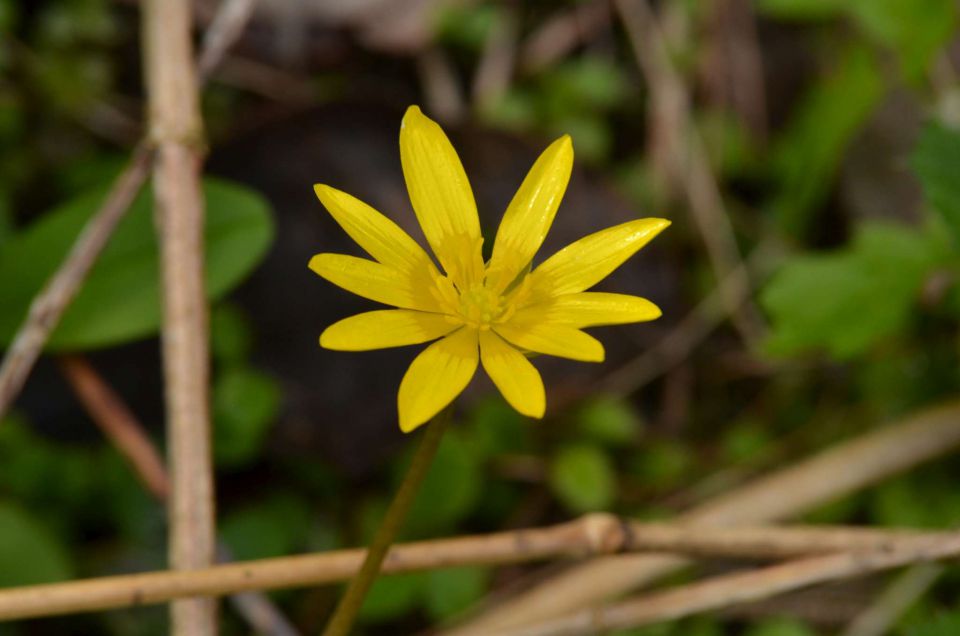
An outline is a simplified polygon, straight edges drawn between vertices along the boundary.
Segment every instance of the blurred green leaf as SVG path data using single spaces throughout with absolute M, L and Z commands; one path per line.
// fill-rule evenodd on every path
M 237 466 L 245 464 L 257 458 L 270 427 L 276 420 L 281 402 L 281 389 L 278 382 L 268 375 L 249 367 L 229 369 L 220 374 L 213 387 L 214 446 L 217 463 L 224 466 Z
M 789 355 L 813 349 L 824 349 L 837 358 L 843 359 L 861 353 L 877 341 L 902 329 L 907 322 L 924 279 L 944 257 L 944 249 L 938 238 L 927 232 L 905 227 L 876 223 L 862 225 L 849 247 L 831 253 L 799 256 L 791 260 L 774 276 L 761 295 L 761 302 L 772 318 L 772 333 L 767 343 L 769 352 L 775 355 Z
M 659 439 L 646 442 L 643 446 L 630 460 L 629 467 L 632 474 L 636 477 L 646 486 L 662 489 L 668 489 L 679 485 L 695 462 L 689 446 L 676 440 Z
M 943 479 L 920 478 L 910 475 L 888 481 L 874 489 L 869 500 L 871 516 L 877 523 L 893 527 L 944 528 L 953 527 L 960 522 L 960 494 L 955 487 L 952 477 L 946 475 Z
M 244 362 L 248 358 L 252 348 L 253 336 L 252 329 L 247 318 L 239 307 L 228 303 L 220 303 L 211 311 L 210 322 L 211 350 L 215 359 L 222 363 L 234 365 Z
M 823 19 L 835 17 L 842 13 L 849 0 L 757 0 L 756 5 L 760 12 L 774 18 L 800 20 Z
M 955 636 L 960 633 L 960 611 L 954 611 L 934 617 L 928 618 L 922 622 L 908 627 L 905 632 L 906 636 Z
M 880 43 L 890 47 L 897 53 L 903 72 L 908 79 L 916 80 L 923 76 L 935 54 L 945 46 L 955 31 L 957 19 L 956 0 L 854 0 L 848 4 L 849 11 L 865 32 Z
M 838 52 L 836 65 L 833 71 L 807 92 L 772 151 L 772 164 L 781 187 L 771 207 L 783 229 L 790 234 L 802 234 L 809 225 L 811 210 L 820 204 L 834 183 L 836 173 L 850 141 L 876 107 L 884 92 L 882 76 L 870 50 L 862 46 L 851 46 L 845 51 Z
M 366 622 L 382 622 L 401 617 L 411 611 L 420 604 L 428 584 L 428 578 L 426 573 L 414 573 L 379 577 L 372 586 L 359 615 L 360 619 Z
M 565 446 L 552 458 L 549 475 L 549 483 L 555 495 L 570 511 L 578 513 L 607 509 L 614 502 L 617 487 L 615 471 L 606 453 L 598 447 L 585 444 Z
M 486 590 L 489 577 L 488 572 L 485 568 L 475 567 L 460 567 L 436 570 L 428 572 L 428 584 L 424 601 L 426 609 L 431 618 L 438 622 L 450 618 L 466 610 L 483 596 Z
M 794 619 L 774 619 L 765 621 L 758 625 L 746 631 L 744 636 L 815 636 L 815 632 L 804 624 Z
M 923 129 L 912 157 L 912 165 L 922 184 L 925 196 L 932 206 L 940 213 L 953 234 L 956 246 L 960 246 L 960 132 L 937 123 L 930 123 Z
M 82 350 L 117 344 L 150 335 L 158 329 L 161 320 L 158 258 L 150 193 L 142 192 L 118 227 L 77 297 L 66 311 L 61 322 L 48 343 L 48 349 L 53 351 Z M 99 188 L 59 207 L 10 241 L 0 255 L 0 343 L 7 345 L 26 314 L 30 301 L 60 264 L 88 218 L 97 211 L 107 190 Z M 254 191 L 213 179 L 205 181 L 206 217 L 206 281 L 208 297 L 219 299 L 244 279 L 265 255 L 274 234 L 267 203 Z
M 512 408 L 498 395 L 492 395 L 475 403 L 468 414 L 465 432 L 467 440 L 479 459 L 483 460 L 502 453 L 519 453 L 531 449 L 531 432 L 535 425 Z
M 233 552 L 236 559 L 242 560 L 268 558 L 288 555 L 300 549 L 305 545 L 309 529 L 310 506 L 306 501 L 288 494 L 276 494 L 226 514 L 221 524 L 221 535 Z
M 48 583 L 72 578 L 73 573 L 65 548 L 47 528 L 27 511 L 12 503 L 0 502 L 0 587 Z
M 454 429 L 446 432 L 424 481 L 411 508 L 405 528 L 405 534 L 416 536 L 434 535 L 446 531 L 472 511 L 482 491 L 483 475 L 476 451 L 468 442 L 461 431 Z M 401 463 L 404 474 L 409 463 L 409 456 Z M 415 445 L 420 440 L 410 438 Z
M 641 418 L 633 406 L 628 401 L 610 396 L 599 396 L 590 400 L 579 409 L 575 415 L 579 431 L 586 438 L 613 446 L 623 446 L 636 441 L 641 433 L 643 427 Z

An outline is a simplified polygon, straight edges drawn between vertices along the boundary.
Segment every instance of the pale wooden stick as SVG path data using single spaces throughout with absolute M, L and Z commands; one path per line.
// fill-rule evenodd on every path
M 649 594 L 597 609 L 582 610 L 541 624 L 515 630 L 491 632 L 504 636 L 578 636 L 643 626 L 678 619 L 696 614 L 757 600 L 816 584 L 853 578 L 910 564 L 957 558 L 960 554 L 960 534 L 954 533 L 937 544 L 876 551 L 856 554 L 844 553 L 802 559 L 751 571 L 722 576 L 656 593 Z
M 215 563 L 214 495 L 209 404 L 208 320 L 204 282 L 204 250 L 203 241 L 204 205 L 201 184 L 201 169 L 203 136 L 191 40 L 191 14 L 188 0 L 147 0 L 142 10 L 146 86 L 149 104 L 150 137 L 157 147 L 153 179 L 156 217 L 159 233 L 164 316 L 162 331 L 169 470 L 172 485 L 169 500 L 169 554 L 172 568 L 183 570 L 203 568 Z M 171 606 L 172 632 L 179 636 L 211 636 L 217 632 L 216 603 L 208 597 L 178 601 Z
M 166 469 L 157 450 L 144 429 L 128 407 L 84 357 L 76 355 L 60 357 L 61 369 L 69 384 L 92 418 L 131 466 L 141 481 L 154 496 L 161 501 L 165 501 L 169 493 L 169 480 Z M 257 633 L 273 636 L 295 636 L 296 632 L 276 606 L 263 594 L 256 592 L 231 595 L 230 600 L 236 610 Z M 229 548 L 222 542 L 217 543 L 218 558 L 220 562 L 233 561 Z
M 839 636 L 880 636 L 887 635 L 903 614 L 929 590 L 944 573 L 944 566 L 937 564 L 925 563 L 914 566 L 898 576 L 894 582 L 877 597 L 875 601 L 859 614 Z
M 853 555 L 931 550 L 957 537 L 956 533 L 875 530 L 867 528 L 833 527 L 749 527 L 720 529 L 678 525 L 625 522 L 609 514 L 597 513 L 566 523 L 548 527 L 394 545 L 383 564 L 383 573 L 398 573 L 470 565 L 496 565 L 564 557 L 572 558 L 630 550 L 659 550 L 667 548 L 698 555 L 749 557 L 793 556 L 844 550 Z M 355 573 L 366 554 L 363 548 L 228 564 L 195 570 L 155 572 L 0 590 L 0 620 L 5 620 L 144 605 L 190 596 L 235 594 L 242 591 L 311 586 L 345 580 Z
M 832 447 L 806 460 L 766 476 L 695 508 L 680 517 L 684 523 L 717 526 L 772 522 L 795 516 L 954 450 L 960 445 L 960 401 L 954 401 L 916 414 L 900 422 Z M 647 584 L 688 563 L 685 559 L 670 555 L 622 555 L 602 557 L 572 568 L 489 610 L 447 633 L 460 636 L 468 634 L 489 634 L 534 623 L 598 604 Z

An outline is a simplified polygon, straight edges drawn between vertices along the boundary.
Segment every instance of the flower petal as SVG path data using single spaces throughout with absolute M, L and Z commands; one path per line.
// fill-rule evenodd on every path
M 328 349 L 347 351 L 360 351 L 418 344 L 437 339 L 459 328 L 463 324 L 447 315 L 399 309 L 372 311 L 352 316 L 331 325 L 320 335 L 320 345 Z
M 400 135 L 400 150 L 402 167 L 412 205 L 429 244 L 446 272 L 463 290 L 483 277 L 482 238 L 475 200 L 469 182 L 456 152 L 439 125 L 424 115 L 417 106 L 410 106 L 403 118 Z
M 512 319 L 522 323 L 545 323 L 565 325 L 580 328 L 592 326 L 621 324 L 654 320 L 662 315 L 661 310 L 652 302 L 642 297 L 620 294 L 596 292 L 583 292 L 552 297 L 547 300 L 526 306 L 517 310 Z
M 495 333 L 489 330 L 480 331 L 479 339 L 481 360 L 484 368 L 508 403 L 521 414 L 536 418 L 542 418 L 545 410 L 545 392 L 543 383 L 538 371 L 525 356 Z
M 430 420 L 464 390 L 476 371 L 479 359 L 477 330 L 468 327 L 464 327 L 429 346 L 415 358 L 401 381 L 398 397 L 398 410 L 401 431 L 409 432 Z
M 531 273 L 529 283 L 534 297 L 582 292 L 601 281 L 670 224 L 666 219 L 648 218 L 636 220 L 606 229 L 583 238 L 562 249 L 544 262 Z
M 602 362 L 605 354 L 602 344 L 597 340 L 583 331 L 569 326 L 543 323 L 520 323 L 512 320 L 507 323 L 494 325 L 493 329 L 506 340 L 519 348 L 539 353 L 588 362 Z
M 574 154 L 570 135 L 565 135 L 552 143 L 539 157 L 529 172 L 507 208 L 497 233 L 488 270 L 488 281 L 494 289 L 503 290 L 531 261 L 547 235 L 568 184 L 572 168 Z
M 326 185 L 318 184 L 313 187 L 319 199 L 331 215 L 350 237 L 376 260 L 385 265 L 404 271 L 411 271 L 419 268 L 435 269 L 432 261 L 423 248 L 394 222 L 365 203 L 346 193 Z
M 385 304 L 408 309 L 415 309 L 423 311 L 443 313 L 443 308 L 439 300 L 430 293 L 433 287 L 425 284 L 415 274 L 407 273 L 371 260 L 340 254 L 323 253 L 314 256 L 309 263 L 310 269 L 327 280 L 357 295 Z

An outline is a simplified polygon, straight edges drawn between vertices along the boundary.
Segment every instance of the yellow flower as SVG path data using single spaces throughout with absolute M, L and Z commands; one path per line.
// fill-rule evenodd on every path
M 584 291 L 597 284 L 668 225 L 668 220 L 652 218 L 635 220 L 592 234 L 567 246 L 530 271 L 530 264 L 548 232 L 568 182 L 573 162 L 572 142 L 567 134 L 551 144 L 536 161 L 503 215 L 488 263 L 481 256 L 483 239 L 473 194 L 460 160 L 441 128 L 412 105 L 401 122 L 400 147 L 402 167 L 412 206 L 440 268 L 416 241 L 389 219 L 352 196 L 325 185 L 314 186 L 319 199 L 344 230 L 374 260 L 339 254 L 317 254 L 308 266 L 326 280 L 358 295 L 396 308 L 353 315 L 330 326 L 320 336 L 320 345 L 331 350 L 357 351 L 409 345 L 436 340 L 415 358 L 401 382 L 398 399 L 400 429 L 408 433 L 429 420 L 466 388 L 480 363 L 508 402 L 522 414 L 540 419 L 545 411 L 545 390 L 539 373 L 525 355 L 525 351 L 599 363 L 605 358 L 602 343 L 581 330 L 586 327 L 653 320 L 662 314 L 657 306 L 642 297 Z

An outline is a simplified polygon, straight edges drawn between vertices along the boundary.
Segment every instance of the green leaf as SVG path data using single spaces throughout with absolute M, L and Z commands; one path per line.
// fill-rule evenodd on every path
M 781 187 L 771 207 L 784 231 L 794 235 L 802 234 L 810 222 L 810 211 L 822 202 L 834 182 L 837 170 L 850 141 L 872 112 L 884 93 L 884 85 L 880 71 L 871 51 L 862 46 L 854 46 L 839 52 L 836 68 L 808 92 L 773 150 L 772 166 Z
M 472 511 L 482 492 L 483 475 L 476 451 L 467 441 L 460 430 L 451 430 L 446 432 L 422 485 L 410 510 L 404 533 L 414 537 L 433 535 L 450 530 L 454 525 Z M 400 464 L 402 472 L 398 471 L 397 483 L 409 464 L 409 455 Z
M 576 414 L 576 420 L 580 433 L 587 438 L 613 446 L 623 446 L 637 440 L 642 430 L 642 420 L 634 408 L 628 401 L 610 396 L 600 396 L 587 402 Z
M 906 631 L 906 636 L 955 636 L 960 633 L 960 611 L 953 611 L 953 612 L 942 614 L 934 618 L 930 618 L 918 624 L 909 627 Z
M 297 550 L 302 548 L 306 541 L 310 528 L 309 520 L 310 508 L 308 503 L 292 495 L 278 494 L 231 512 L 226 516 L 221 524 L 221 534 L 237 559 L 242 560 L 268 558 L 288 555 Z
M 862 226 L 849 247 L 826 254 L 805 255 L 792 259 L 774 276 L 761 295 L 761 303 L 772 318 L 772 333 L 767 343 L 768 352 L 775 355 L 791 355 L 810 350 L 824 349 L 838 359 L 848 358 L 864 351 L 879 340 L 904 328 L 926 275 L 944 258 L 944 250 L 937 236 L 907 227 L 876 223 Z
M 607 455 L 598 447 L 585 444 L 566 446 L 554 456 L 550 466 L 549 483 L 554 493 L 567 508 L 574 512 L 586 512 L 606 509 L 615 499 L 617 486 L 615 472 Z
M 920 180 L 927 200 L 942 216 L 953 235 L 956 245 L 960 247 L 960 132 L 937 123 L 930 123 L 923 129 L 912 157 L 912 166 Z
M 278 381 L 250 367 L 226 370 L 217 379 L 213 389 L 213 403 L 215 450 L 217 464 L 225 466 L 240 466 L 257 458 L 270 427 L 277 417 L 281 401 L 281 391 Z
M 0 502 L 0 587 L 48 583 L 72 578 L 73 572 L 65 548 L 45 526 L 24 509 L 12 503 Z
M 476 567 L 460 567 L 432 571 L 428 575 L 428 583 L 424 600 L 426 609 L 432 619 L 438 621 L 450 618 L 466 610 L 483 596 L 486 590 L 489 577 L 487 569 Z
M 840 16 L 849 0 L 757 0 L 758 11 L 771 17 L 782 19 L 803 20 L 818 20 Z
M 122 221 L 47 345 L 53 351 L 79 350 L 103 347 L 141 338 L 157 332 L 161 322 L 158 257 L 150 192 L 142 192 Z M 76 198 L 54 210 L 6 244 L 0 259 L 0 346 L 8 344 L 25 316 L 31 300 L 58 267 L 87 220 L 101 205 L 106 189 L 101 188 Z M 207 208 L 205 246 L 207 295 L 212 299 L 219 299 L 243 280 L 265 255 L 274 234 L 267 203 L 254 191 L 211 178 L 203 183 Z
M 220 303 L 211 311 L 210 322 L 211 350 L 215 359 L 222 363 L 229 364 L 238 364 L 243 362 L 249 357 L 253 342 L 252 328 L 242 310 L 236 306 L 228 303 Z
M 383 622 L 401 617 L 411 611 L 418 606 L 422 599 L 428 583 L 427 573 L 413 573 L 378 577 L 365 600 L 359 616 L 364 622 Z
M 815 632 L 800 622 L 792 619 L 772 619 L 764 622 L 746 632 L 746 636 L 814 636 Z
M 934 57 L 947 43 L 953 35 L 957 21 L 956 0 L 854 0 L 848 3 L 849 12 L 865 33 L 881 44 L 890 47 L 896 52 L 904 75 L 911 80 L 921 79 Z

